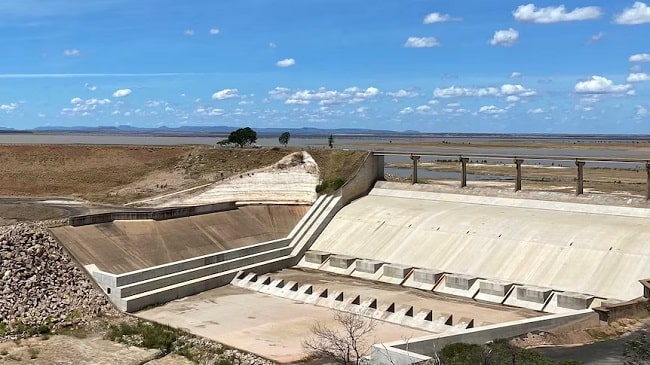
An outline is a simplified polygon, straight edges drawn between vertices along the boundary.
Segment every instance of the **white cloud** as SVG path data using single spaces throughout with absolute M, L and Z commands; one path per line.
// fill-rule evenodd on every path
M 269 42 L 268 46 L 270 47 L 268 48 L 277 48 L 277 44 L 273 42 Z
M 462 105 L 459 103 L 449 103 L 445 106 L 450 107 L 459 107 Z
M 521 78 L 522 76 L 523 75 L 519 72 L 512 72 L 510 76 L 508 76 L 512 79 L 517 78 Z
M 501 109 L 493 105 L 486 105 L 488 106 L 484 106 L 480 107 L 479 111 L 480 113 L 489 114 L 500 114 L 505 113 L 505 109 Z
M 430 106 L 426 105 L 421 105 L 415 108 L 416 111 L 421 113 L 425 113 L 431 110 L 432 108 Z
M 250 105 L 254 104 L 254 102 L 249 100 L 243 100 L 239 102 L 238 105 Z
M 112 95 L 114 96 L 112 97 L 118 98 L 125 97 L 131 94 L 132 92 L 132 90 L 127 88 L 128 89 L 119 89 L 115 91 Z
M 561 5 L 556 7 L 551 6 L 542 8 L 538 8 L 533 4 L 529 4 L 525 5 L 520 5 L 513 13 L 514 18 L 518 21 L 538 23 L 547 24 L 551 23 L 588 20 L 596 19 L 602 16 L 602 12 L 599 7 L 591 6 L 573 9 L 572 11 L 567 12 L 565 6 Z
M 588 43 L 593 44 L 598 42 L 604 38 L 605 34 L 604 32 L 600 32 L 594 35 L 590 38 Z
M 626 8 L 622 13 L 615 16 L 614 21 L 615 23 L 625 25 L 635 25 L 647 23 L 650 23 L 650 8 L 645 3 L 636 1 L 631 8 Z
M 510 103 L 514 103 L 519 101 L 520 99 L 521 98 L 515 95 L 509 95 L 508 97 L 507 95 L 506 101 Z
M 288 67 L 292 66 L 296 64 L 295 60 L 292 58 L 287 58 L 276 62 L 276 66 L 281 67 Z
M 410 48 L 429 48 L 441 45 L 435 37 L 409 37 L 405 43 L 403 47 Z
M 632 85 L 617 85 L 612 81 L 604 77 L 598 76 L 592 76 L 589 80 L 578 82 L 575 86 L 575 93 L 593 94 L 597 94 L 618 93 L 624 92 L 630 89 Z
M 429 101 L 428 100 L 427 104 L 434 105 L 440 104 L 439 103 L 439 101 L 434 99 L 433 99 Z
M 429 24 L 445 22 L 454 21 L 458 21 L 462 20 L 458 18 L 454 18 L 447 14 L 443 14 L 435 12 L 436 13 L 431 13 L 426 16 L 423 21 L 423 24 Z
M 81 55 L 81 52 L 77 49 L 67 49 L 63 51 L 63 55 L 67 57 L 77 57 Z
M 407 90 L 401 89 L 395 92 L 387 92 L 386 95 L 396 98 L 415 97 L 419 96 L 418 92 L 411 90 Z
M 154 108 L 159 106 L 163 103 L 161 101 L 155 100 L 149 100 L 145 102 L 145 106 L 152 108 Z
M 534 108 L 536 109 L 532 109 L 528 110 L 528 113 L 531 114 L 540 114 L 544 113 L 544 110 L 541 108 Z
M 192 29 L 188 29 L 183 32 L 183 34 L 187 36 L 193 36 L 195 35 L 195 31 Z
M 105 99 L 107 98 L 101 99 L 92 98 L 85 101 L 86 105 L 104 105 L 109 104 L 111 103 L 111 99 Z
M 530 89 L 526 89 L 521 85 L 505 84 L 501 86 L 501 94 L 506 96 L 511 95 L 528 96 L 532 96 L 536 94 L 536 92 Z
M 627 91 L 626 94 L 626 95 L 631 96 L 632 96 L 636 95 L 636 91 L 632 89 L 632 90 Z
M 437 98 L 447 98 L 469 96 L 497 96 L 499 93 L 499 89 L 493 87 L 483 88 L 462 88 L 454 86 L 449 87 L 441 89 L 442 88 L 436 88 L 433 93 L 433 96 Z
M 85 88 L 90 91 L 94 91 L 98 88 L 97 87 L 88 83 L 86 83 L 84 84 L 84 88 Z
M 303 105 L 310 104 L 310 100 L 298 99 L 287 99 L 285 102 L 285 104 L 290 105 Z
M 649 113 L 647 109 L 644 107 L 640 105 L 637 105 L 636 107 L 637 109 L 635 115 L 638 118 L 643 118 L 647 116 L 648 116 Z
M 74 97 L 76 98 L 72 98 L 70 101 L 71 104 L 79 104 L 83 103 L 83 99 L 82 99 L 78 97 Z
M 626 82 L 641 82 L 650 81 L 650 74 L 644 73 L 631 73 L 627 78 Z
M 36 115 L 40 118 L 45 118 L 46 116 L 47 115 L 43 113 L 39 113 Z
M 433 97 L 440 98 L 464 97 L 475 96 L 481 97 L 486 96 L 492 96 L 496 97 L 501 96 L 512 96 L 525 97 L 532 96 L 536 94 L 534 90 L 525 88 L 521 85 L 505 84 L 499 87 L 468 88 L 464 88 L 453 86 L 446 88 L 436 88 L 433 93 Z
M 630 62 L 650 62 L 650 54 L 646 53 L 641 53 L 643 54 L 637 54 L 630 56 L 629 61 Z
M 403 115 L 410 114 L 414 113 L 416 111 L 411 107 L 407 107 L 403 109 L 398 113 Z
M 18 108 L 18 104 L 14 102 L 7 104 L 0 104 L 0 111 L 11 112 Z
M 209 34 L 212 35 L 216 35 L 220 34 L 220 29 L 215 27 L 209 30 Z
M 291 90 L 287 88 L 283 87 L 275 87 L 275 88 L 269 91 L 268 93 L 271 99 L 284 99 L 288 98 L 291 94 Z
M 238 89 L 224 89 L 214 93 L 211 97 L 214 100 L 221 100 L 239 97 L 238 93 Z
M 502 30 L 496 31 L 493 37 L 490 42 L 491 45 L 497 46 L 511 46 L 517 41 L 519 37 L 519 32 L 512 28 L 507 29 L 509 30 Z
M 351 104 L 358 103 L 377 96 L 380 94 L 380 90 L 374 87 L 370 87 L 363 89 L 356 87 L 347 88 L 343 91 L 331 90 L 320 88 L 316 90 L 302 90 L 292 91 L 288 88 L 276 87 L 268 93 L 271 99 L 281 100 L 285 99 L 285 104 L 307 104 L 312 102 L 317 102 L 322 106 L 346 103 Z

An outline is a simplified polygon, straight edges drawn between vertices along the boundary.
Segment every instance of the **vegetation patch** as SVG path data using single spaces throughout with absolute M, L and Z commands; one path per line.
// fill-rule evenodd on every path
M 484 345 L 457 343 L 445 346 L 439 353 L 439 363 L 446 365 L 472 365 L 476 364 L 495 365 L 505 364 L 522 365 L 579 365 L 580 363 L 576 361 L 562 361 L 558 362 L 550 359 L 532 350 L 523 349 L 513 346 L 506 340 L 495 340 L 494 342 Z

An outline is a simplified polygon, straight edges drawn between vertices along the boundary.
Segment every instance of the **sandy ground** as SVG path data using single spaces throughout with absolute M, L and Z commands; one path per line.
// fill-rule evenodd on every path
M 225 286 L 183 299 L 171 302 L 159 307 L 137 313 L 137 317 L 177 327 L 197 335 L 205 337 L 238 349 L 242 349 L 279 362 L 290 362 L 300 360 L 305 357 L 302 340 L 311 335 L 310 329 L 317 321 L 329 327 L 334 328 L 333 312 L 328 309 L 295 302 L 230 286 Z M 378 321 L 372 342 L 378 343 L 423 336 L 429 333 Z
M 171 355 L 157 360 L 160 355 L 159 350 L 151 350 L 124 345 L 97 337 L 80 338 L 58 335 L 57 336 L 32 338 L 15 342 L 0 343 L 0 364 L 24 364 L 47 365 L 53 364 L 68 365 L 145 365 L 178 364 L 182 365 L 193 364 L 181 356 Z
M 296 361 L 304 357 L 301 341 L 311 335 L 310 329 L 317 321 L 334 327 L 333 309 L 298 302 L 231 286 L 227 286 L 208 291 L 194 296 L 171 302 L 159 307 L 136 313 L 138 317 L 181 328 L 191 333 L 212 339 L 230 346 L 253 352 L 265 357 L 282 362 Z M 320 272 L 288 269 L 270 275 L 279 278 L 318 285 L 325 285 L 332 290 L 341 290 L 345 292 L 377 297 L 380 302 L 394 302 L 398 304 L 413 305 L 418 309 L 425 307 L 440 312 L 453 313 L 455 317 L 469 316 L 479 321 L 501 322 L 536 316 L 537 312 L 440 297 L 434 294 L 398 286 L 367 281 Z M 378 322 L 373 341 L 378 343 L 424 336 L 431 333 L 386 322 Z

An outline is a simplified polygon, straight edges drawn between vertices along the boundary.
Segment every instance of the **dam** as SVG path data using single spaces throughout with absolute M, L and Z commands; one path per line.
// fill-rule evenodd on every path
M 55 228 L 53 233 L 119 308 L 143 318 L 170 325 L 282 362 L 301 360 L 301 343 L 316 319 L 326 324 L 333 310 L 355 313 L 380 323 L 369 359 L 374 364 L 408 364 L 426 360 L 444 345 L 455 342 L 479 343 L 575 323 L 598 323 L 622 308 L 628 308 L 644 298 L 642 281 L 650 277 L 650 235 L 644 230 L 650 213 L 644 202 L 606 204 L 593 198 L 549 199 L 545 194 L 522 194 L 520 182 L 516 194 L 465 187 L 444 187 L 383 181 L 383 155 L 370 153 L 355 176 L 333 194 L 316 197 L 310 204 L 287 204 L 286 199 L 274 204 L 249 204 L 233 201 L 217 208 L 204 206 L 173 208 L 164 214 L 153 211 L 148 218 L 123 216 L 96 223 L 97 217 L 79 218 L 88 224 Z

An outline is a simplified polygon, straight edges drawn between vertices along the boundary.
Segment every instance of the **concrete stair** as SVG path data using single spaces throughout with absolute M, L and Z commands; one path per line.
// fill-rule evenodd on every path
M 113 287 L 107 290 L 112 300 L 124 311 L 133 312 L 149 306 L 163 303 L 224 285 L 230 283 L 239 271 L 262 273 L 280 270 L 295 265 L 340 208 L 340 198 L 336 196 L 321 196 L 286 238 L 219 253 L 171 263 L 116 276 Z M 99 278 L 111 274 L 92 272 L 100 285 L 106 281 Z

